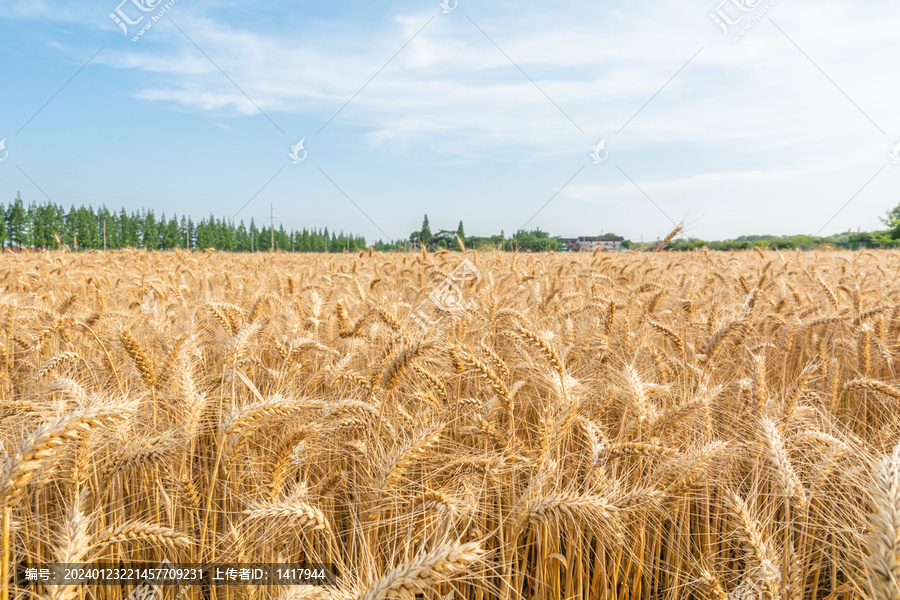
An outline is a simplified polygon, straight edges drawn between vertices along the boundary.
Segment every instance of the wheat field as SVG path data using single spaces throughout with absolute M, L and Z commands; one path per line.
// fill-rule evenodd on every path
M 13 575 L 21 564 L 126 562 L 219 563 L 331 563 L 339 575 L 336 586 L 164 586 L 165 598 L 552 599 L 618 600 L 704 598 L 717 600 L 900 599 L 900 387 L 893 362 L 900 359 L 900 252 L 800 252 L 567 254 L 451 253 L 310 255 L 128 252 L 4 254 L 0 257 L 0 409 L 3 598 L 126 598 L 129 586 L 22 586 Z

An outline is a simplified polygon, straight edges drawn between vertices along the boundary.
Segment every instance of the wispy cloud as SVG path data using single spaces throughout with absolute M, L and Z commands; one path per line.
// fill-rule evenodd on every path
M 127 76 L 132 87 L 117 91 L 139 101 L 201 116 L 222 127 L 263 111 L 291 125 L 291 137 L 312 136 L 352 95 L 359 93 L 318 138 L 331 144 L 396 157 L 402 170 L 405 155 L 441 168 L 499 164 L 498 178 L 511 171 L 508 166 L 554 164 L 562 173 L 587 163 L 592 144 L 609 137 L 610 160 L 603 166 L 585 171 L 559 196 L 575 202 L 629 206 L 633 186 L 613 168 L 618 163 L 651 194 L 689 197 L 713 213 L 726 205 L 714 197 L 743 198 L 755 192 L 758 222 L 772 215 L 759 208 L 795 200 L 801 188 L 833 190 L 884 159 L 885 148 L 900 138 L 900 116 L 894 106 L 900 90 L 894 46 L 900 6 L 880 0 L 861 6 L 832 0 L 816 3 L 782 0 L 771 13 L 784 33 L 763 18 L 740 43 L 728 42 L 708 16 L 716 2 L 643 1 L 608 5 L 565 1 L 555 4 L 524 0 L 486 4 L 461 1 L 458 10 L 443 16 L 436 1 L 412 7 L 403 1 L 355 8 L 322 3 L 287 8 L 277 3 L 253 12 L 235 1 L 213 6 L 178 5 L 177 23 L 226 74 L 228 79 L 170 23 L 161 22 L 139 43 L 109 44 L 97 61 Z M 71 20 L 77 9 L 45 1 L 8 3 L 7 19 Z M 103 10 L 87 18 L 83 26 L 119 36 Z M 702 46 L 703 50 L 660 93 L 660 88 Z M 541 223 L 553 223 L 556 199 L 540 217 Z M 852 98 L 886 134 L 881 134 L 847 98 Z M 651 101 L 619 135 L 614 134 L 652 97 Z M 70 38 L 60 48 L 61 54 L 77 42 Z M 567 119 L 567 115 L 586 131 L 582 135 Z M 865 194 L 881 194 L 875 183 Z M 360 86 L 382 70 L 360 93 Z
M 346 124 L 361 128 L 373 144 L 444 139 L 453 134 L 462 153 L 473 147 L 512 145 L 544 153 L 552 145 L 564 154 L 579 137 L 570 135 L 563 117 L 464 20 L 439 20 L 414 40 L 339 118 Z M 630 127 L 627 136 L 649 143 L 680 141 L 714 144 L 759 143 L 766 149 L 795 147 L 799 139 L 812 144 L 867 131 L 859 115 L 770 25 L 762 23 L 741 44 L 722 43 L 701 54 Z M 689 31 L 671 25 L 664 8 L 636 19 L 620 17 L 599 32 L 594 24 L 529 23 L 528 19 L 480 17 L 506 51 L 558 103 L 596 134 L 615 129 L 702 43 L 716 43 L 718 32 L 698 6 Z M 352 95 L 429 15 L 399 15 L 361 39 L 302 37 L 279 31 L 252 31 L 208 18 L 181 19 L 193 38 L 266 111 L 324 115 Z M 109 53 L 105 59 L 113 67 L 156 73 L 136 95 L 146 100 L 176 103 L 195 110 L 253 114 L 257 109 L 230 85 L 194 48 L 172 36 L 169 46 Z M 884 94 L 885 74 L 894 67 L 890 53 L 883 51 L 866 56 L 867 69 L 859 69 L 859 56 L 833 44 L 827 29 L 817 30 L 808 21 L 821 21 L 829 6 L 813 11 L 782 6 L 782 20 L 795 36 L 886 128 L 900 124 L 892 109 L 895 96 Z M 866 50 L 894 44 L 890 19 L 863 20 L 864 35 L 852 36 Z M 595 15 L 610 18 L 601 8 Z

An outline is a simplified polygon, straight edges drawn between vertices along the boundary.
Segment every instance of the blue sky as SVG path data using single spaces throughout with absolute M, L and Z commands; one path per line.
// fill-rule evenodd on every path
M 20 190 L 25 200 L 154 209 L 157 213 L 226 216 L 263 223 L 274 204 L 276 220 L 287 228 L 325 227 L 363 234 L 368 240 L 406 237 L 428 212 L 433 229 L 454 228 L 461 218 L 468 233 L 480 235 L 536 227 L 567 237 L 613 231 L 635 240 L 658 238 L 683 219 L 689 235 L 713 240 L 758 233 L 824 233 L 880 227 L 878 218 L 900 201 L 900 165 L 889 156 L 900 139 L 900 81 L 896 45 L 900 6 L 886 1 L 727 0 L 568 2 L 445 0 L 446 13 L 438 1 L 216 2 L 177 1 L 134 42 L 131 38 L 172 0 L 93 0 L 79 2 L 0 0 L 0 139 L 6 138 L 0 169 L 0 201 L 7 202 Z M 117 10 L 133 22 L 126 34 L 109 16 Z M 305 160 L 292 165 L 291 148 L 303 138 Z M 607 150 L 596 165 L 590 151 L 603 138 Z

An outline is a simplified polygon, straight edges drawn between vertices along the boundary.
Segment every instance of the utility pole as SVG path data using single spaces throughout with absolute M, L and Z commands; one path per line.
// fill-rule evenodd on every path
M 251 231 L 251 253 L 255 252 L 254 251 L 254 232 Z
M 274 209 L 273 204 L 270 203 L 270 212 L 271 234 L 271 244 L 270 251 L 274 253 Z
M 103 247 L 104 253 L 107 249 L 106 232 L 106 219 L 104 219 L 103 222 Z
M 189 225 L 190 224 L 186 225 L 186 249 L 190 251 L 190 241 L 189 236 L 190 234 Z

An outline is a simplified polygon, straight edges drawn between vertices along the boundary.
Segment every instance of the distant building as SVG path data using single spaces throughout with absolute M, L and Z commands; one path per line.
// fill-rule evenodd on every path
M 420 239 L 416 237 L 411 237 L 409 241 L 409 251 L 413 252 L 417 252 L 421 251 L 422 243 Z M 432 237 L 426 246 L 426 250 L 434 250 L 440 247 L 440 241 L 448 239 L 443 237 Z
M 602 236 L 581 236 L 577 238 L 561 238 L 560 242 L 561 248 L 569 251 L 588 251 L 593 252 L 599 248 L 602 251 L 616 251 L 622 249 L 623 236 L 607 235 Z

